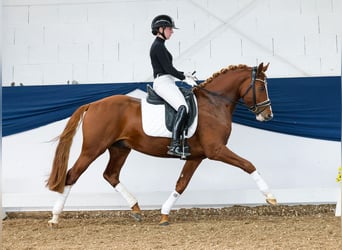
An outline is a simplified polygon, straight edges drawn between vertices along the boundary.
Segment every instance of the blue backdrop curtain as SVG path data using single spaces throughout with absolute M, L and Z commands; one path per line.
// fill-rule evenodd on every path
M 268 87 L 273 109 L 274 117 L 271 121 L 262 123 L 255 120 L 255 116 L 244 107 L 238 105 L 234 114 L 233 121 L 243 125 L 288 134 L 319 139 L 341 141 L 341 77 L 307 77 L 305 78 L 276 78 L 268 79 Z M 6 136 L 36 128 L 69 117 L 79 106 L 109 96 L 119 94 L 126 94 L 136 89 L 146 91 L 146 85 L 151 83 L 143 83 L 88 84 L 70 85 L 2 87 L 3 100 L 2 128 L 3 136 Z

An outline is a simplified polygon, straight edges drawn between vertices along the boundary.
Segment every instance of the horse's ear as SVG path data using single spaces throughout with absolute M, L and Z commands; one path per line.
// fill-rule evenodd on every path
M 266 72 L 268 68 L 270 63 L 268 62 L 263 68 L 263 72 Z
M 264 69 L 263 63 L 260 63 L 258 67 L 257 73 L 258 71 L 258 73 L 263 72 L 263 67 Z

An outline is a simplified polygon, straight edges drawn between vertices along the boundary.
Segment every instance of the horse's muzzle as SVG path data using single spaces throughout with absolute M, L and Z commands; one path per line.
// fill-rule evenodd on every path
M 261 113 L 257 115 L 256 114 L 256 119 L 259 121 L 263 122 L 264 121 L 268 121 L 272 119 L 273 117 L 273 113 L 271 112 L 263 112 Z

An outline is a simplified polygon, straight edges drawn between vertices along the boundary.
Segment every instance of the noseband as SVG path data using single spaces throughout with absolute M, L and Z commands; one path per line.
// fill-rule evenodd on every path
M 258 81 L 264 83 L 265 86 L 267 84 L 266 81 L 259 78 L 256 78 L 257 67 L 253 67 L 252 74 L 252 79 L 250 85 L 243 95 L 241 96 L 242 100 L 248 93 L 252 88 L 253 94 L 253 105 L 247 108 L 250 110 L 250 111 L 257 115 L 263 112 L 267 107 L 271 105 L 271 102 L 269 98 L 266 100 L 262 102 L 258 103 L 256 101 L 256 97 L 255 82 Z

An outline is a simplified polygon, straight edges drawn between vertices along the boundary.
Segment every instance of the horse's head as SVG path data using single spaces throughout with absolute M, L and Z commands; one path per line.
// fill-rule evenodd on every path
M 244 102 L 248 107 L 250 111 L 251 111 L 255 114 L 258 121 L 268 121 L 272 119 L 273 115 L 272 111 L 271 104 L 268 94 L 266 74 L 265 73 L 270 63 L 264 66 L 262 62 L 258 67 L 252 68 L 252 73 L 249 79 L 245 81 L 242 85 L 240 89 L 240 95 Z

